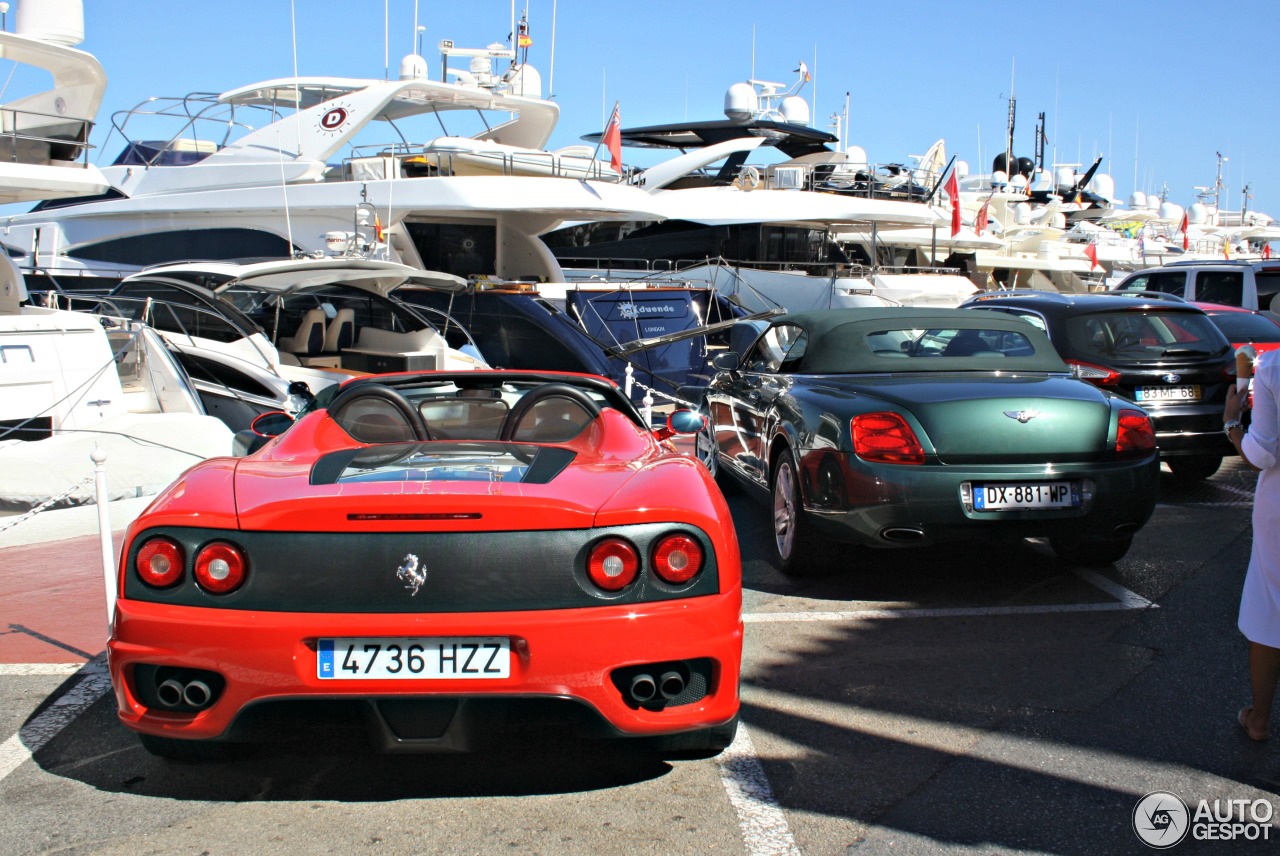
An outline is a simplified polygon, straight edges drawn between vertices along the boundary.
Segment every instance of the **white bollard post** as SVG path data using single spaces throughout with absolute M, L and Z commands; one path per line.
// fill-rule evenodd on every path
M 655 400 L 651 391 L 646 389 L 646 394 L 642 400 L 643 408 L 643 413 L 646 426 L 652 428 L 653 418 L 653 407 Z
M 627 398 L 630 399 L 632 395 L 634 368 L 629 362 L 625 368 L 625 372 L 624 391 Z
M 114 560 L 114 551 L 108 502 L 109 498 L 104 464 L 108 454 L 96 442 L 94 449 L 90 456 L 95 466 L 95 501 L 97 505 L 100 541 L 105 587 L 108 637 L 112 630 L 117 587 Z

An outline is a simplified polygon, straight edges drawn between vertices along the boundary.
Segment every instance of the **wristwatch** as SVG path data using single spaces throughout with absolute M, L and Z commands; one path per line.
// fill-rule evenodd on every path
M 1234 419 L 1225 422 L 1223 426 L 1224 433 L 1226 433 L 1229 437 L 1231 428 L 1239 428 L 1243 429 L 1243 423 L 1238 419 Z

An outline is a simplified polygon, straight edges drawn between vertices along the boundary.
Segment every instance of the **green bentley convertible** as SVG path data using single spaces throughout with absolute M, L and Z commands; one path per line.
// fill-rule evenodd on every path
M 867 308 L 806 312 L 779 317 L 767 324 L 742 322 L 731 331 L 731 350 L 715 358 L 717 373 L 703 394 L 707 425 L 698 438 L 698 456 L 717 477 L 739 480 L 771 502 L 777 560 L 789 574 L 811 567 L 822 541 L 833 540 L 882 547 L 901 547 L 970 539 L 1046 537 L 1060 557 L 1079 564 L 1106 564 L 1122 557 L 1155 506 L 1159 469 L 1151 418 L 1132 402 L 1073 378 L 1043 332 L 1024 321 L 966 309 Z

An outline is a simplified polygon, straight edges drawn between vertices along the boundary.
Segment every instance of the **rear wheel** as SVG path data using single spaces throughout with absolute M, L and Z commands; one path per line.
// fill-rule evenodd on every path
M 1117 538 L 1102 538 L 1086 537 L 1064 538 L 1050 538 L 1050 544 L 1059 557 L 1072 564 L 1088 566 L 1102 566 L 1112 564 L 1125 556 L 1132 545 L 1132 536 Z
M 775 465 L 772 480 L 772 514 L 775 554 L 781 570 L 787 575 L 804 575 L 818 570 L 822 538 L 812 527 L 805 514 L 801 497 L 798 468 L 790 451 L 784 450 Z
M 703 464 L 715 480 L 720 481 L 720 469 L 716 455 L 717 451 L 714 426 L 712 422 L 710 406 L 705 401 L 700 409 L 700 413 L 704 418 L 704 426 L 698 433 L 695 439 L 696 453 L 699 460 Z
M 1164 458 L 1175 478 L 1181 481 L 1197 481 L 1206 479 L 1215 474 L 1221 465 L 1222 455 L 1207 454 L 1207 455 L 1180 456 Z
M 736 716 L 727 723 L 710 728 L 653 738 L 652 743 L 655 752 L 664 758 L 677 759 L 698 759 L 714 757 L 719 754 L 731 744 L 735 738 L 739 720 Z

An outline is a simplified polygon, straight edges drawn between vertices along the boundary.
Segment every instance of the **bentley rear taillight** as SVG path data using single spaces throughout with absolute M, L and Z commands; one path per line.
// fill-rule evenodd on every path
M 1121 376 L 1119 372 L 1105 367 L 1081 361 L 1071 360 L 1065 360 L 1069 367 L 1073 376 L 1079 379 L 1087 381 L 1097 386 L 1104 387 L 1117 386 Z
M 653 553 L 653 570 L 659 578 L 668 583 L 682 585 L 698 574 L 703 564 L 703 552 L 701 546 L 693 537 L 683 533 L 666 536 L 659 541 Z
M 890 411 L 856 415 L 851 422 L 854 452 L 861 458 L 868 461 L 898 464 L 923 464 L 925 460 L 924 451 L 914 432 L 901 415 Z
M 635 580 L 639 571 L 639 556 L 635 547 L 623 538 L 605 538 L 593 545 L 589 552 L 587 564 L 587 573 L 592 582 L 601 589 L 611 592 L 620 591 Z
M 170 539 L 159 537 L 148 541 L 139 550 L 135 560 L 135 569 L 138 576 L 148 586 L 159 588 L 170 587 L 182 577 L 185 561 L 185 555 L 182 547 Z
M 1117 437 L 1115 450 L 1117 454 L 1129 456 L 1145 455 L 1155 449 L 1156 445 L 1154 430 L 1149 416 L 1141 410 L 1121 410 L 1119 415 Z
M 194 575 L 201 588 L 213 594 L 224 594 L 236 590 L 244 581 L 247 568 L 247 561 L 243 553 L 238 547 L 226 542 L 213 542 L 202 548 L 196 557 Z

